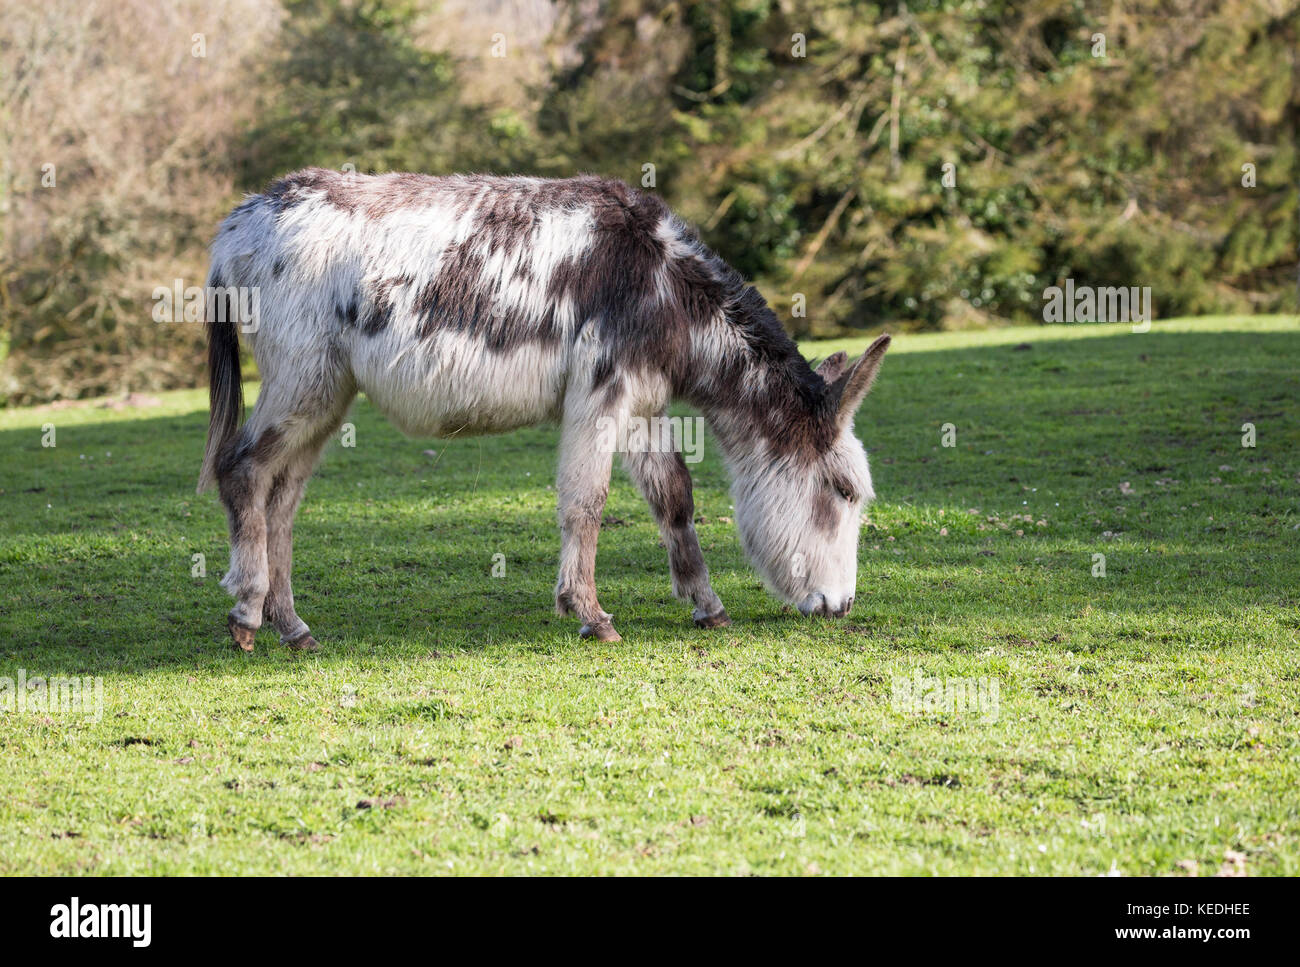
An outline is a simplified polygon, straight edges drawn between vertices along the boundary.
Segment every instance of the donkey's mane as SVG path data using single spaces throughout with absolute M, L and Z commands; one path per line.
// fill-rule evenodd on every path
M 832 422 L 826 414 L 826 384 L 802 355 L 757 288 L 745 280 L 741 274 L 703 244 L 688 227 L 682 230 L 720 287 L 720 299 L 715 308 L 725 325 L 737 334 L 744 351 L 728 353 L 703 363 L 713 371 L 712 378 L 695 379 L 694 403 L 715 412 L 715 423 L 729 420 L 746 429 L 751 446 L 758 435 L 766 439 L 774 452 L 820 452 L 830 444 Z M 688 323 L 695 326 L 707 325 L 708 319 L 695 314 Z

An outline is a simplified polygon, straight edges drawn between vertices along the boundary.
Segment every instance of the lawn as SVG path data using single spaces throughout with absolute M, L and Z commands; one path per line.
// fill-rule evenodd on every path
M 0 410 L 0 676 L 101 676 L 102 717 L 56 709 L 0 707 L 0 873 L 417 873 L 1300 874 L 1300 323 L 1266 317 L 1161 321 L 1142 335 L 1124 326 L 1067 326 L 898 337 L 858 421 L 879 494 L 861 538 L 856 606 L 845 621 L 805 620 L 768 596 L 744 562 L 731 519 L 725 471 L 709 440 L 695 469 L 698 534 L 733 627 L 713 632 L 692 628 L 689 607 L 670 597 L 666 557 L 648 510 L 621 470 L 616 473 L 600 545 L 597 586 L 625 641 L 609 645 L 578 639 L 576 622 L 553 615 L 555 431 L 544 429 L 449 443 L 406 440 L 363 401 L 354 406 L 355 447 L 331 446 L 308 492 L 296 529 L 295 595 L 323 650 L 292 655 L 264 631 L 252 656 L 231 651 L 225 626 L 226 522 L 214 495 L 193 495 L 207 417 L 204 392 L 163 393 L 150 407 Z M 981 704 L 899 700 L 916 676 L 977 690 Z M 867 342 L 807 345 L 810 356 Z

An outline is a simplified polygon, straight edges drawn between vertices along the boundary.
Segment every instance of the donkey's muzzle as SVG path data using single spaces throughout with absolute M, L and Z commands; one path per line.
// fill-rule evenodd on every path
M 853 604 L 853 598 L 848 596 L 838 608 L 832 606 L 822 592 L 814 592 L 798 605 L 798 609 L 806 617 L 817 616 L 840 618 L 848 614 Z

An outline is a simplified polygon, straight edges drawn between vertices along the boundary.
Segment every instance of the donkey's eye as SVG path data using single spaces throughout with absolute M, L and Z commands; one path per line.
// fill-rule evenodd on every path
M 842 484 L 834 484 L 835 488 L 839 495 L 846 501 L 852 503 L 854 499 L 854 495 L 853 492 Z

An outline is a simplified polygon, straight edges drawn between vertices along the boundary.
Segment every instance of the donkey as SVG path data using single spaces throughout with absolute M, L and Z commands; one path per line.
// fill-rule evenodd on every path
M 257 628 L 268 621 L 291 649 L 314 650 L 318 644 L 295 611 L 290 579 L 294 514 L 320 454 L 359 390 L 407 435 L 436 437 L 496 433 L 550 421 L 562 428 L 557 483 L 561 552 L 554 598 L 558 613 L 577 615 L 583 637 L 621 641 L 595 590 L 595 557 L 614 453 L 608 428 L 662 416 L 674 398 L 696 406 L 712 429 L 733 480 L 734 516 L 746 555 L 774 595 L 808 615 L 844 616 L 854 601 L 860 514 L 874 494 L 866 454 L 852 430 L 854 413 L 876 377 L 890 338 L 882 335 L 854 362 L 837 352 L 812 369 L 761 297 L 656 196 L 592 175 L 562 180 L 486 176 L 362 175 L 311 168 L 281 178 L 237 207 L 224 221 L 212 245 L 207 318 L 210 422 L 198 491 L 216 483 L 229 520 L 232 563 L 221 584 L 237 599 L 227 621 L 235 646 L 251 652 Z M 711 583 L 694 527 L 691 476 L 676 445 L 622 454 L 626 469 L 648 503 L 668 550 L 673 593 L 692 602 L 695 625 L 713 629 L 731 622 Z M 244 329 L 263 379 L 260 397 L 243 427 L 238 328 Z M 229 295 L 246 287 L 258 293 L 256 319 L 237 327 Z

